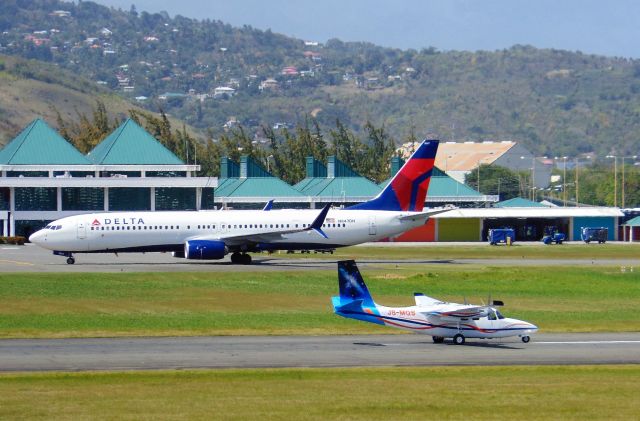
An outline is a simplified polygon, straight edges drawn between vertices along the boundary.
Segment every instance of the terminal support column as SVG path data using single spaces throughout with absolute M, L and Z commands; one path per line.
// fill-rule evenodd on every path
M 104 211 L 107 212 L 109 211 L 109 189 L 110 188 L 106 187 L 104 189 Z
M 150 209 L 151 211 L 155 211 L 156 209 L 156 204 L 155 187 L 151 187 L 150 190 Z
M 196 210 L 201 210 L 202 193 L 202 189 L 201 187 L 197 187 L 196 190 Z
M 14 215 L 15 211 L 15 189 L 14 187 L 10 187 L 10 196 L 9 211 L 10 209 L 9 216 L 9 236 L 15 236 L 15 219 Z

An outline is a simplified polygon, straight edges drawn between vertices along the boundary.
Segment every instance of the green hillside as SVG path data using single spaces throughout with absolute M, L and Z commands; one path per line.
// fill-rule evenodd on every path
M 87 80 L 68 71 L 49 64 L 33 60 L 26 60 L 0 54 L 0 147 L 5 144 L 36 117 L 42 117 L 53 126 L 57 127 L 59 113 L 63 121 L 77 123 L 84 116 L 91 120 L 98 101 L 105 105 L 111 125 L 116 126 L 120 120 L 129 116 L 131 110 L 144 111 L 139 107 L 132 104 L 126 99 L 114 94 L 111 90 L 99 87 Z M 175 127 L 181 127 L 180 122 L 174 118 L 169 119 Z M 189 133 L 195 133 L 195 129 L 188 127 Z
M 260 126 L 296 125 L 312 114 L 325 129 L 335 127 L 336 118 L 360 132 L 367 120 L 386 129 L 398 143 L 414 132 L 417 136 L 430 135 L 446 140 L 518 140 L 538 155 L 576 155 L 582 152 L 636 154 L 640 143 L 640 61 L 521 46 L 494 52 L 440 52 L 431 47 L 419 51 L 384 48 L 365 43 L 346 43 L 334 39 L 324 43 L 308 42 L 249 27 L 235 28 L 218 21 L 189 19 L 184 17 L 109 8 L 87 1 L 74 3 L 55 0 L 5 0 L 0 11 L 0 53 L 46 61 L 79 75 L 113 93 L 131 100 L 137 97 L 143 106 L 155 111 L 159 105 L 169 113 L 218 137 L 224 130 L 223 123 L 235 119 L 254 134 Z

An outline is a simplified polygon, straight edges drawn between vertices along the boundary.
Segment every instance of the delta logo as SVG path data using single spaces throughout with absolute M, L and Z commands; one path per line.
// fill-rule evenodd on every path
M 96 219 L 95 218 L 91 225 L 94 226 L 99 226 L 102 224 Z

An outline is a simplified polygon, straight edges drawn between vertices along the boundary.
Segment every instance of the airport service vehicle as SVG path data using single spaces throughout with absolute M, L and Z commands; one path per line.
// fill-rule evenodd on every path
M 425 224 L 429 216 L 446 211 L 451 208 L 423 210 L 424 204 L 438 146 L 438 140 L 424 140 L 383 191 L 371 200 L 343 209 L 334 209 L 327 206 L 321 210 L 299 210 L 295 209 L 273 210 L 271 201 L 261 210 L 239 210 L 164 212 L 120 212 L 87 214 L 68 217 L 54 221 L 30 236 L 29 241 L 67 258 L 68 265 L 75 262 L 74 253 L 172 252 L 175 257 L 199 260 L 215 260 L 224 258 L 230 252 L 232 263 L 251 264 L 250 252 L 278 250 L 328 250 L 383 239 Z
M 561 244 L 566 240 L 566 236 L 564 233 L 556 232 L 554 233 L 545 235 L 542 240 L 543 243 L 547 245 L 553 244 L 553 243 L 557 244 Z
M 499 229 L 490 229 L 488 233 L 488 237 L 490 245 L 496 245 L 502 243 L 509 245 L 513 244 L 515 240 L 515 233 L 513 229 L 509 228 L 501 228 Z
M 537 326 L 524 321 L 504 317 L 495 307 L 505 305 L 500 301 L 491 301 L 486 305 L 461 304 L 444 302 L 415 292 L 415 306 L 405 307 L 388 307 L 376 304 L 373 300 L 354 260 L 352 260 L 338 261 L 338 278 L 340 295 L 331 297 L 335 313 L 344 317 L 392 327 L 432 336 L 434 343 L 443 343 L 446 338 L 452 338 L 454 344 L 461 345 L 465 343 L 466 338 L 474 338 L 489 339 L 519 336 L 525 344 L 531 340 L 529 335 L 537 331 Z
M 600 244 L 605 243 L 608 237 L 608 228 L 604 227 L 582 227 L 581 232 L 581 237 L 584 242 L 588 244 L 592 241 L 596 241 Z

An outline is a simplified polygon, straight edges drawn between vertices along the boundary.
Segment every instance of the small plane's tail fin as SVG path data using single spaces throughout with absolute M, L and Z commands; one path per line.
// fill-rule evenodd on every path
M 375 305 L 367 287 L 362 277 L 354 260 L 338 261 L 338 276 L 340 296 L 340 300 L 343 305 L 353 301 L 360 301 L 363 306 L 373 306 Z
M 424 140 L 400 170 L 387 185 L 384 190 L 371 200 L 352 206 L 346 209 L 361 210 L 404 211 L 422 212 L 432 172 L 439 143 L 439 140 Z

